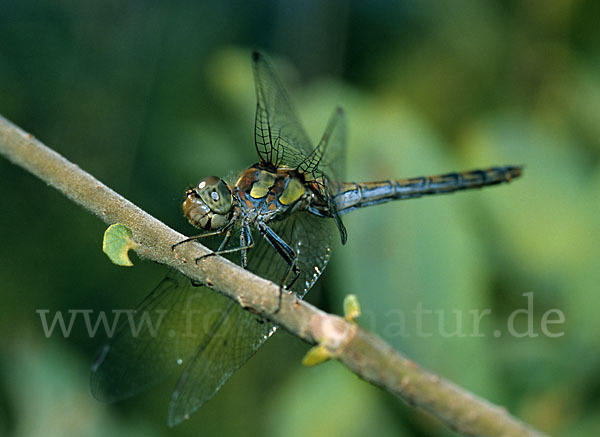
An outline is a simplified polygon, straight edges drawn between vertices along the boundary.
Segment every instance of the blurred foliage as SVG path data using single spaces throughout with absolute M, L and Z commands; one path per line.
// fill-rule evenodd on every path
M 257 161 L 252 143 L 255 101 L 249 55 L 252 46 L 271 52 L 310 136 L 317 140 L 334 106 L 343 105 L 349 118 L 348 179 L 365 180 L 438 173 L 497 164 L 525 164 L 525 177 L 511 184 L 479 191 L 379 206 L 347 215 L 348 245 L 337 249 L 330 266 L 309 297 L 322 308 L 341 313 L 344 295 L 355 292 L 364 312 L 357 323 L 375 331 L 416 362 L 491 400 L 551 435 L 592 436 L 600 431 L 600 318 L 595 314 L 600 294 L 600 50 L 599 3 L 581 0 L 461 1 L 204 2 L 102 2 L 5 0 L 0 5 L 0 113 L 37 137 L 158 218 L 185 233 L 194 233 L 181 216 L 180 203 L 185 188 L 207 174 L 230 175 Z M 134 307 L 165 273 L 162 267 L 134 260 L 134 270 L 116 268 L 100 252 L 105 225 L 24 171 L 0 159 L 0 278 L 3 314 L 0 323 L 0 435 L 289 435 L 453 435 L 430 417 L 363 382 L 333 361 L 307 370 L 299 364 L 308 347 L 285 334 L 278 334 L 205 406 L 186 423 L 171 430 L 165 426 L 167 405 L 175 378 L 137 398 L 111 405 L 98 404 L 89 394 L 87 371 L 102 337 L 90 339 L 79 320 L 69 337 L 45 337 L 37 310 L 92 309 L 96 311 Z M 533 325 L 537 338 L 508 336 L 507 322 L 515 310 L 527 308 L 529 292 L 533 293 Z M 556 308 L 564 313 L 565 324 L 550 325 L 550 331 L 565 333 L 555 339 L 540 332 L 545 312 Z M 471 310 L 491 309 L 478 328 L 484 337 L 442 335 L 457 330 L 456 310 L 464 333 L 475 332 Z M 416 309 L 444 311 L 423 315 L 422 331 L 430 336 L 418 335 Z M 525 316 L 515 318 L 517 332 L 528 329 Z

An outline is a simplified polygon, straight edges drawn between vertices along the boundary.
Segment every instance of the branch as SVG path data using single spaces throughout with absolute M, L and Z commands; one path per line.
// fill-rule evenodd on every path
M 15 164 L 24 168 L 63 193 L 72 200 L 98 216 L 108 224 L 121 223 L 129 227 L 138 246 L 137 251 L 140 256 L 169 266 L 189 277 L 204 283 L 239 303 L 245 308 L 251 308 L 306 342 L 324 346 L 328 352 L 363 379 L 394 394 L 408 403 L 427 410 L 455 431 L 465 435 L 496 436 L 541 436 L 540 432 L 526 425 L 509 415 L 505 409 L 492 404 L 423 369 L 397 352 L 380 338 L 337 316 L 328 314 L 288 294 L 282 294 L 280 311 L 273 313 L 278 306 L 279 286 L 255 275 L 222 257 L 211 257 L 199 264 L 190 261 L 210 252 L 199 244 L 184 245 L 174 253 L 170 246 L 186 238 L 148 214 L 28 134 L 0 116 L 0 152 Z

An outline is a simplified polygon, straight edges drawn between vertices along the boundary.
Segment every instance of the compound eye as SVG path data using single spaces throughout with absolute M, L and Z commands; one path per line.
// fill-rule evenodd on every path
M 218 185 L 218 184 L 221 180 L 221 179 L 215 176 L 209 176 L 200 181 L 197 188 L 201 191 L 208 188 Z
M 217 214 L 226 214 L 230 212 L 233 203 L 231 191 L 225 181 L 215 176 L 209 176 L 200 182 L 196 190 L 200 197 L 213 212 Z

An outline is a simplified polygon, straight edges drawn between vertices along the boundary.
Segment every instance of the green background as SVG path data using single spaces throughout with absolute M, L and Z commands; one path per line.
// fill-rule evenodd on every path
M 195 233 L 179 212 L 184 189 L 206 175 L 233 175 L 256 161 L 252 140 L 255 100 L 250 65 L 251 48 L 260 48 L 270 53 L 312 140 L 318 139 L 334 106 L 344 106 L 349 126 L 347 179 L 379 180 L 506 164 L 525 164 L 525 177 L 511 184 L 473 192 L 388 204 L 346 215 L 349 243 L 336 249 L 329 267 L 308 298 L 319 307 L 339 314 L 344 295 L 357 293 L 365 314 L 358 322 L 381 335 L 415 362 L 498 404 L 549 434 L 563 436 L 593 436 L 600 430 L 599 288 L 600 280 L 600 7 L 593 1 L 331 1 L 280 2 L 104 1 L 0 1 L 0 113 L 165 223 L 186 234 Z M 308 346 L 284 333 L 277 334 L 208 404 L 175 429 L 166 428 L 167 405 L 176 377 L 132 399 L 109 405 L 98 403 L 89 393 L 87 372 L 103 336 L 89 337 L 80 318 L 70 336 L 45 338 L 37 310 L 91 309 L 95 312 L 134 307 L 160 280 L 166 268 L 135 258 L 132 270 L 113 266 L 100 250 L 104 224 L 25 171 L 0 158 L 0 435 L 38 436 L 346 435 L 453 435 L 434 419 L 362 381 L 335 361 L 307 369 L 299 364 Z M 532 293 L 531 323 L 537 337 L 518 337 L 507 331 L 511 313 L 528 307 L 525 293 Z M 548 328 L 565 334 L 554 339 L 540 330 L 545 312 L 559 310 L 566 321 Z M 475 338 L 471 311 L 489 309 Z M 524 312 L 513 317 L 518 333 L 529 329 Z M 419 336 L 414 310 L 442 310 L 424 316 Z M 458 314 L 462 336 L 455 335 Z

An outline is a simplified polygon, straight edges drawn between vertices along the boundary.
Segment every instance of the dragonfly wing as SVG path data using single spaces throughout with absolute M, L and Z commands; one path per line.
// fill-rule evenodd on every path
M 120 322 L 113 338 L 100 351 L 93 365 L 90 377 L 92 394 L 99 400 L 112 401 L 132 396 L 142 391 L 149 386 L 165 378 L 178 367 L 178 360 L 186 358 L 185 351 L 173 346 L 174 341 L 167 331 L 178 326 L 180 311 L 184 307 L 191 285 L 190 281 L 185 282 L 174 275 L 169 273 L 135 311 L 124 314 L 119 314 Z M 149 366 L 150 361 L 153 365 Z
M 313 173 L 316 177 L 325 176 L 333 181 L 343 180 L 345 173 L 346 149 L 346 122 L 343 108 L 337 107 L 329 120 L 324 133 L 318 145 L 299 167 L 299 170 L 304 173 Z
M 211 326 L 210 335 L 204 336 L 203 340 L 180 379 L 176 389 L 173 393 L 169 409 L 168 422 L 169 426 L 173 426 L 184 420 L 213 396 L 233 374 L 240 367 L 244 364 L 275 331 L 275 326 L 268 322 L 260 320 L 256 315 L 242 309 L 236 302 L 228 301 L 227 307 L 223 309 L 222 316 L 216 325 Z
M 293 249 L 296 255 L 296 266 L 301 273 L 290 289 L 299 297 L 303 297 L 314 284 L 325 268 L 328 262 L 331 253 L 333 236 L 335 235 L 335 226 L 332 220 L 316 216 L 307 212 L 300 211 L 293 214 L 284 220 L 269 222 L 270 228 Z M 278 284 L 282 284 L 288 270 L 288 265 L 280 255 L 260 236 L 255 236 L 257 244 L 250 252 L 249 269 L 262 276 Z
M 311 153 L 313 147 L 290 105 L 289 100 L 285 91 L 272 67 L 264 55 L 256 51 L 253 54 L 253 68 L 257 98 L 257 106 L 255 124 L 255 144 L 258 155 L 263 163 L 271 164 L 276 167 L 286 167 L 295 168 Z
M 338 107 L 330 119 L 325 132 L 319 144 L 319 148 L 323 149 L 322 158 L 316 171 L 326 182 L 327 201 L 340 234 L 341 243 L 345 244 L 347 240 L 347 233 L 344 225 L 338 213 L 335 201 L 335 197 L 339 190 L 339 181 L 343 180 L 345 176 L 346 152 L 346 123 L 344 113 L 342 109 Z
M 203 343 L 199 345 L 196 353 L 189 362 L 173 394 L 169 410 L 168 422 L 171 427 L 184 420 L 213 396 L 235 371 L 245 363 L 275 331 L 275 326 L 267 321 L 262 322 L 254 315 L 244 310 L 235 302 L 229 301 L 228 306 L 222 309 L 222 318 L 211 327 L 210 335 L 203 337 Z M 329 259 L 335 227 L 332 221 L 304 212 L 297 212 L 285 220 L 268 223 L 275 233 L 294 248 L 297 258 L 297 265 L 301 273 L 291 289 L 302 298 L 313 285 L 323 271 Z M 270 244 L 257 233 L 253 237 L 256 245 L 248 252 L 248 269 L 281 285 L 289 266 Z
M 346 123 L 343 109 L 338 107 L 330 118 L 325 131 L 318 145 L 299 167 L 300 172 L 312 174 L 313 178 L 321 178 L 324 182 L 323 196 L 327 201 L 331 212 L 339 231 L 342 244 L 345 244 L 347 237 L 346 229 L 337 211 L 337 207 L 334 199 L 339 190 L 339 181 L 343 180 L 345 171 L 346 151 Z
M 171 271 L 133 313 L 122 314 L 121 322 L 110 342 L 101 349 L 91 371 L 91 391 L 98 400 L 112 401 L 132 396 L 163 380 L 176 370 L 184 368 L 197 353 L 198 349 L 208 342 L 217 328 L 223 323 L 233 302 L 221 295 L 205 287 L 194 287 L 189 279 L 173 271 Z M 257 318 L 248 313 L 248 317 Z
M 112 340 L 101 351 L 92 368 L 91 387 L 93 395 L 102 401 L 112 401 L 132 396 L 163 380 L 175 370 L 184 369 L 171 401 L 168 421 L 171 426 L 179 423 L 212 397 L 235 371 L 249 359 L 275 330 L 274 325 L 241 308 L 238 304 L 205 287 L 193 287 L 189 279 L 171 271 L 167 276 L 136 310 L 122 320 Z M 301 298 L 309 290 L 325 268 L 331 252 L 333 221 L 304 212 L 299 212 L 282 221 L 271 222 L 273 231 L 289 244 L 293 244 L 300 276 L 291 289 Z M 289 265 L 258 233 L 255 237 L 255 247 L 248 253 L 248 269 L 277 283 L 282 283 Z

